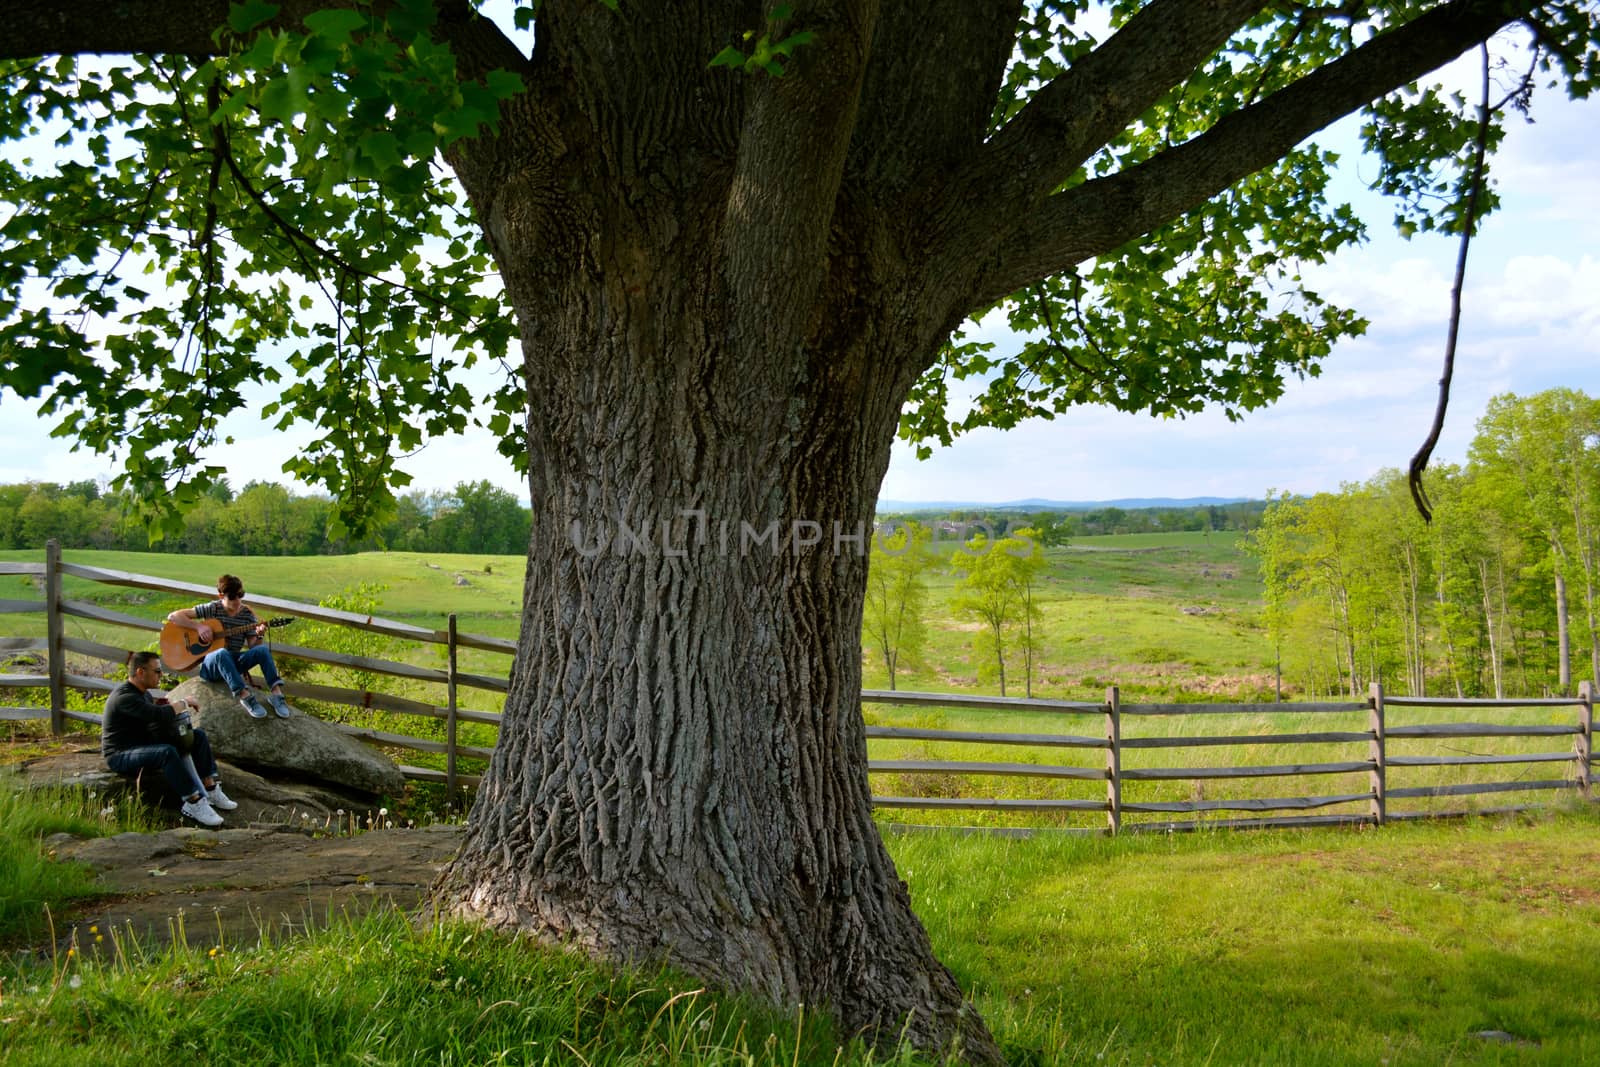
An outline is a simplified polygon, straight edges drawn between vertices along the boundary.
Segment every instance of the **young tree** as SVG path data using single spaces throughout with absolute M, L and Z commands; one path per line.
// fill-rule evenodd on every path
M 279 388 L 268 416 L 316 429 L 288 472 L 327 485 L 354 534 L 379 526 L 403 481 L 393 457 L 475 416 L 458 371 L 519 341 L 517 365 L 485 421 L 527 466 L 534 514 L 521 640 L 499 745 L 447 887 L 458 910 L 619 959 L 659 959 L 777 1001 L 828 1005 L 848 1028 L 992 1061 L 998 1051 L 934 954 L 872 824 L 858 698 L 865 555 L 847 550 L 867 524 L 898 428 L 925 440 L 1095 401 L 1171 415 L 1218 403 L 1234 414 L 1268 403 L 1361 322 L 1300 286 L 1297 267 L 1359 237 L 1360 223 L 1323 193 L 1335 158 L 1304 139 L 1363 106 L 1385 188 L 1437 205 L 1438 164 L 1462 159 L 1472 118 L 1432 90 L 1392 93 L 1518 21 L 1532 27 L 1541 68 L 1586 93 L 1596 50 L 1592 5 L 1574 0 L 1416 0 L 1319 5 L 1258 0 L 922 0 L 542 1 L 517 10 L 537 42 L 530 55 L 466 1 L 124 0 L 112 6 L 41 0 L 8 11 L 0 137 L 63 132 L 73 149 L 60 163 L 0 162 L 6 210 L 0 291 L 4 384 L 61 416 L 63 433 L 126 455 L 123 483 L 168 529 L 218 468 L 207 460 L 252 383 Z M 959 334 L 962 322 L 998 306 L 1032 339 L 1008 355 Z M 987 374 L 988 389 L 959 424 L 943 408 L 948 375 Z M 1405 207 L 1407 224 L 1460 225 L 1459 194 L 1429 217 Z M 745 553 L 744 529 L 770 533 Z
M 1025 696 L 1031 698 L 1035 665 L 1042 645 L 1040 638 L 1039 625 L 1042 621 L 1042 612 L 1037 603 L 1037 596 L 1047 562 L 1043 551 L 1036 540 L 1036 532 L 1027 526 L 1016 530 L 1000 543 L 1004 550 L 1013 553 L 1014 580 L 1017 586 L 1022 630 L 1020 645 L 1024 655 Z
M 1026 693 L 1030 698 L 1034 656 L 1037 650 L 1036 627 L 1041 615 L 1035 598 L 1039 577 L 1044 565 L 1043 554 L 1029 538 L 1031 531 L 1023 530 L 1014 537 L 991 540 L 980 534 L 967 543 L 955 555 L 950 566 L 958 575 L 957 610 L 981 623 L 980 646 L 993 657 L 1001 696 L 1007 695 L 1007 651 L 1014 646 L 1024 655 Z
M 1283 651 L 1293 605 L 1297 564 L 1293 528 L 1293 499 L 1287 492 L 1279 495 L 1270 489 L 1266 495 L 1267 505 L 1260 525 L 1240 540 L 1240 547 L 1256 557 L 1263 584 L 1264 598 L 1264 619 L 1268 637 L 1274 647 L 1275 681 L 1275 700 L 1283 701 Z
M 925 610 L 927 593 L 926 575 L 935 561 L 930 547 L 931 530 L 914 521 L 907 520 L 896 524 L 882 536 L 873 537 L 864 602 L 864 635 L 880 650 L 891 691 L 896 689 L 896 675 L 905 660 L 915 660 L 920 653 L 926 634 Z
M 1572 693 L 1569 578 L 1576 578 L 1583 593 L 1586 635 L 1592 670 L 1600 676 L 1600 620 L 1597 616 L 1595 543 L 1600 522 L 1600 403 L 1573 389 L 1551 389 L 1524 399 L 1508 394 L 1492 398 L 1471 446 L 1471 459 L 1483 476 L 1502 485 L 1502 500 L 1516 500 L 1521 523 L 1538 531 L 1546 541 L 1550 557 L 1549 569 L 1558 631 L 1558 691 Z

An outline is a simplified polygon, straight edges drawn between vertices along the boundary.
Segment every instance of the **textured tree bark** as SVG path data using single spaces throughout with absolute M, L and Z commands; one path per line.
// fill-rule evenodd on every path
M 520 643 L 498 745 L 472 811 L 464 849 L 439 886 L 450 910 L 612 960 L 661 962 L 788 1007 L 798 1002 L 829 1009 L 848 1032 L 891 1045 L 903 1035 L 921 1048 L 997 1063 L 997 1046 L 933 951 L 872 820 L 860 699 L 860 637 L 871 519 L 904 399 L 948 324 L 878 245 L 878 226 L 850 212 L 848 189 L 827 242 L 826 276 L 782 313 L 799 325 L 787 334 L 739 299 L 767 268 L 749 267 L 716 236 L 728 177 L 714 168 L 677 170 L 674 211 L 654 210 L 606 148 L 595 155 L 594 178 L 557 193 L 537 180 L 537 167 L 455 160 L 489 232 L 521 324 L 530 407 L 528 424 L 533 522 Z
M 690 311 L 662 314 L 644 297 L 618 314 L 583 309 L 594 343 L 571 348 L 535 391 L 533 533 L 519 653 L 498 746 L 447 885 L 459 911 L 615 960 L 662 961 L 777 1002 L 826 1005 L 849 1030 L 892 1041 L 903 1031 L 924 1049 L 958 1048 L 977 1062 L 996 1058 L 993 1042 L 930 947 L 872 821 L 859 705 L 861 606 L 874 493 L 887 462 L 894 409 L 840 426 L 817 426 L 814 406 L 787 397 L 791 369 L 745 352 L 716 352 L 720 328 Z

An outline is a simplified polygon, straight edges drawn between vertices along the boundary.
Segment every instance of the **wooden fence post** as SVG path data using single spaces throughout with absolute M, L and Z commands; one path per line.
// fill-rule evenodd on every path
M 1369 758 L 1372 764 L 1369 776 L 1371 790 L 1370 813 L 1375 825 L 1382 826 L 1386 821 L 1386 731 L 1383 687 L 1381 683 L 1375 682 L 1370 684 L 1369 719 L 1369 729 L 1372 735 L 1369 745 Z
M 63 621 L 60 609 L 61 591 L 61 550 L 59 541 L 51 539 L 46 542 L 45 597 L 46 605 L 48 673 L 52 732 L 57 735 L 65 733 L 65 670 L 63 636 Z
M 1118 686 L 1110 686 L 1106 692 L 1106 731 L 1109 744 L 1106 756 L 1107 776 L 1107 812 L 1109 832 L 1113 835 L 1119 833 L 1121 820 L 1120 717 L 1120 694 Z
M 446 716 L 446 767 L 447 803 L 453 808 L 456 804 L 457 772 L 457 614 L 448 614 L 446 683 L 447 693 Z
M 1582 681 L 1579 686 L 1579 732 L 1575 738 L 1576 773 L 1579 789 L 1586 800 L 1591 798 L 1592 745 L 1594 690 L 1594 681 Z

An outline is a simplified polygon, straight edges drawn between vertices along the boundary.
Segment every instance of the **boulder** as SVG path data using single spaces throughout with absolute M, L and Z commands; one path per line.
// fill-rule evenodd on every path
M 404 778 L 395 763 L 386 756 L 314 717 L 298 713 L 284 720 L 271 713 L 264 694 L 257 695 L 270 714 L 264 719 L 251 718 L 225 686 L 191 677 L 173 690 L 172 695 L 194 700 L 200 707 L 193 717 L 194 726 L 204 728 L 216 758 L 271 774 L 281 772 L 375 795 L 398 794 L 404 789 Z

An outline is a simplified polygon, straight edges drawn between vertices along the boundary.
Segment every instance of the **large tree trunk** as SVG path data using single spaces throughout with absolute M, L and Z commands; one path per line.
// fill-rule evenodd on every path
M 476 799 L 462 853 L 440 883 L 451 910 L 612 960 L 662 963 L 788 1007 L 800 1002 L 830 1009 L 848 1032 L 891 1045 L 903 1034 L 921 1049 L 998 1062 L 994 1040 L 933 951 L 872 820 L 860 699 L 862 609 L 874 506 L 906 394 L 951 323 L 918 312 L 923 303 L 871 253 L 872 228 L 844 211 L 829 238 L 829 274 L 814 290 L 773 294 L 770 307 L 753 307 L 739 294 L 759 290 L 764 263 L 742 261 L 717 244 L 726 173 L 684 171 L 670 212 L 609 195 L 627 161 L 602 161 L 588 191 L 509 187 L 474 180 L 486 167 L 456 162 L 487 226 L 520 322 L 528 387 L 532 529 L 520 643 L 496 751 Z M 550 226 L 571 238 L 564 255 L 549 254 Z M 539 256 L 528 255 L 536 229 L 547 239 Z M 695 181 L 713 187 L 697 212 Z
M 859 695 L 864 549 L 892 434 L 892 417 L 821 427 L 785 399 L 789 369 L 727 354 L 743 399 L 725 406 L 703 392 L 717 361 L 695 351 L 723 331 L 690 314 L 646 313 L 642 307 L 593 322 L 595 341 L 533 392 L 541 416 L 533 421 L 533 533 L 519 653 L 496 754 L 474 808 L 464 849 L 448 879 L 458 910 L 612 959 L 670 962 L 692 973 L 787 1004 L 830 1006 L 849 1030 L 893 1040 L 910 1016 L 909 1036 L 925 1049 L 958 1041 L 978 1061 L 994 1058 L 991 1040 L 934 954 L 872 821 Z M 639 357 L 658 346 L 681 349 L 681 358 Z M 666 370 L 643 391 L 624 384 Z

